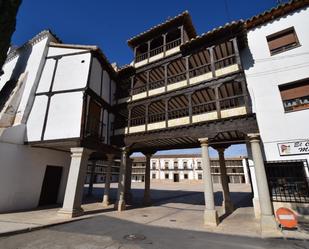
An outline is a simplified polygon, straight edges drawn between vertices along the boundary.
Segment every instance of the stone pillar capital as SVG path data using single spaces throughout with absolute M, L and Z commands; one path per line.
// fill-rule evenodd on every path
M 83 155 L 87 155 L 87 156 L 91 154 L 92 152 L 92 150 L 82 147 L 72 147 L 74 148 L 70 148 L 71 153 L 71 157 L 82 157 Z
M 205 138 L 199 138 L 198 140 L 201 144 L 202 148 L 204 146 L 208 146 L 209 140 L 207 137 Z
M 258 133 L 248 133 L 247 135 L 248 137 L 250 142 L 252 143 L 256 142 L 260 142 L 260 134 Z

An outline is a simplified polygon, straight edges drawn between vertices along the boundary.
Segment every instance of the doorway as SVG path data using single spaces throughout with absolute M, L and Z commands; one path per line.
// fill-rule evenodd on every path
M 62 173 L 62 167 L 56 166 L 47 166 L 46 169 L 44 178 L 42 186 L 40 198 L 39 202 L 39 206 L 52 205 L 57 203 L 57 199 L 59 190 Z
M 179 174 L 174 174 L 173 176 L 174 182 L 179 182 Z

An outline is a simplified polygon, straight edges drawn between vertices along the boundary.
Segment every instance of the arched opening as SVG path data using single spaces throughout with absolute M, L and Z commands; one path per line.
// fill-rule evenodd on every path
M 193 54 L 189 57 L 189 72 L 190 78 L 194 77 L 211 72 L 211 66 L 210 53 L 208 49 L 205 48 Z
M 136 94 L 143 92 L 145 92 L 147 87 L 146 88 L 147 80 L 147 73 L 145 72 L 138 74 L 134 77 L 133 89 L 132 93 L 133 95 Z
M 161 100 L 154 102 L 149 105 L 148 110 L 148 123 L 152 123 L 164 121 L 165 119 L 165 103 Z
M 174 61 L 167 66 L 167 83 L 170 84 L 171 84 L 185 80 L 186 80 L 186 69 L 185 60 L 182 58 L 179 59 Z
M 151 70 L 150 69 L 149 78 L 149 90 L 150 90 L 157 88 L 162 87 L 165 85 L 165 81 L 164 76 L 165 78 L 164 71 L 164 67 L 160 66 L 161 67 L 157 67 Z
M 145 124 L 145 112 L 146 110 L 144 105 L 140 105 L 133 107 L 131 110 L 130 126 L 136 126 Z
M 139 45 L 136 49 L 135 62 L 137 62 L 147 59 L 148 55 L 148 44 L 146 43 Z
M 170 119 L 174 119 L 182 117 L 189 116 L 189 104 L 187 96 L 183 95 L 179 95 L 181 96 L 177 96 L 170 99 L 168 103 L 168 118 Z
M 155 38 L 151 41 L 150 46 L 150 57 L 151 57 L 163 52 L 163 36 L 160 36 Z
M 214 89 L 210 88 L 204 88 L 204 89 L 197 91 L 192 94 L 192 114 L 195 115 L 196 115 L 209 112 L 216 111 L 216 105 L 215 94 Z
M 168 50 L 178 46 L 181 44 L 181 32 L 179 28 L 176 29 L 171 31 L 167 33 L 166 38 L 166 50 Z

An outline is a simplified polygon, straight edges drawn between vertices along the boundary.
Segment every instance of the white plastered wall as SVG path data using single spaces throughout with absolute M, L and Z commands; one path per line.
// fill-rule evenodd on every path
M 266 160 L 282 160 L 305 159 L 309 160 L 309 155 L 287 156 L 280 156 L 277 143 L 291 141 L 309 138 L 308 120 L 309 114 L 309 109 L 295 112 L 285 113 L 278 86 L 299 80 L 309 78 L 309 72 L 308 68 L 309 62 L 309 34 L 307 24 L 303 21 L 309 19 L 309 7 L 294 12 L 251 30 L 248 33 L 248 49 L 241 54 L 247 80 L 248 88 L 252 101 L 253 110 L 256 114 L 260 132 L 263 143 Z M 267 36 L 294 26 L 300 45 L 299 47 L 271 56 L 269 50 L 266 38 Z
M 68 170 L 70 162 L 70 154 L 65 152 L 56 151 L 47 149 L 33 148 L 29 146 L 6 143 L 0 142 L 0 148 L 1 168 L 0 181 L 1 185 L 0 190 L 0 212 L 28 209 L 34 208 L 38 206 L 43 181 L 46 167 L 47 165 L 63 167 L 62 176 L 58 197 L 58 203 L 61 203 L 63 200 L 67 178 Z

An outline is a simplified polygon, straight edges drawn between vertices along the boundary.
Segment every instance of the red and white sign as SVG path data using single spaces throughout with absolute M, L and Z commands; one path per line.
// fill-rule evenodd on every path
M 283 228 L 296 228 L 298 224 L 296 214 L 295 216 L 294 212 L 287 208 L 282 208 L 284 207 L 280 208 L 276 211 L 276 215 L 279 222 Z
M 299 140 L 299 141 L 284 143 L 278 143 L 278 146 L 279 152 L 281 156 L 294 155 L 305 154 L 309 154 L 309 140 Z

